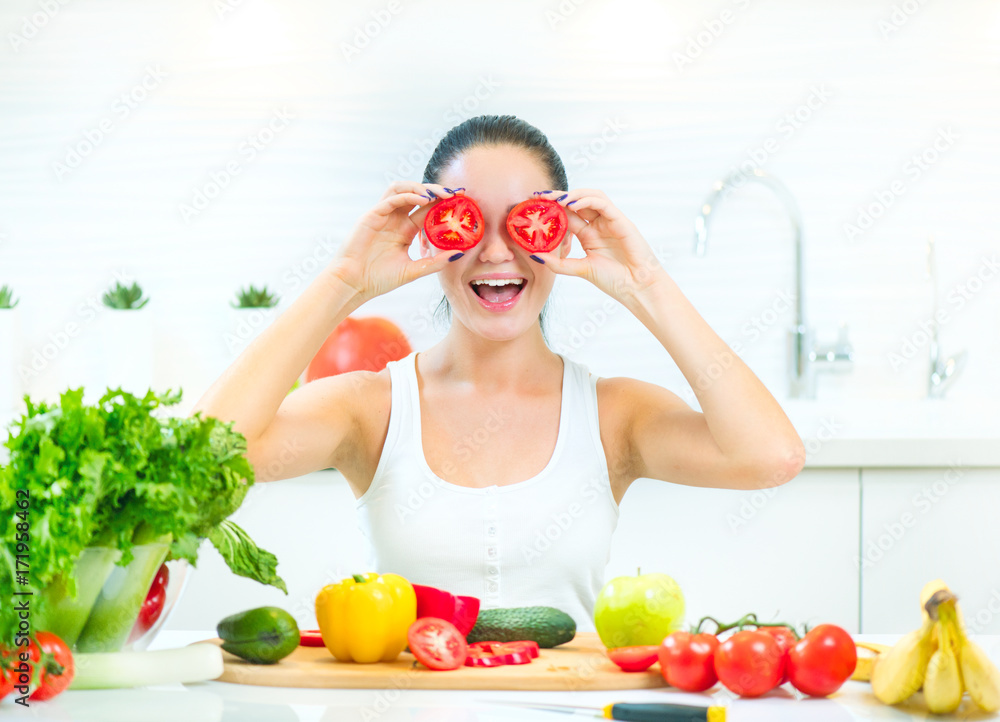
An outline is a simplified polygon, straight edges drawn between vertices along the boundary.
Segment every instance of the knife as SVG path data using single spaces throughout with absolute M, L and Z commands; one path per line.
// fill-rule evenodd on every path
M 611 703 L 602 708 L 585 706 L 518 702 L 496 700 L 493 704 L 511 705 L 523 708 L 571 714 L 587 714 L 595 717 L 632 722 L 725 722 L 726 714 L 725 708 L 720 706 L 696 706 L 665 703 Z

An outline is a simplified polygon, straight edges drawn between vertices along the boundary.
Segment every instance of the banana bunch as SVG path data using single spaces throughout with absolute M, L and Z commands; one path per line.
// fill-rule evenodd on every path
M 934 714 L 953 713 L 960 705 L 965 691 L 983 711 L 992 712 L 1000 709 L 1000 672 L 979 646 L 967 638 L 961 613 L 957 605 L 957 597 L 938 579 L 926 585 L 921 595 L 924 611 L 924 620 L 921 627 L 907 634 L 895 645 L 875 658 L 871 676 L 872 691 L 881 702 L 892 705 L 903 702 L 922 687 L 927 708 Z

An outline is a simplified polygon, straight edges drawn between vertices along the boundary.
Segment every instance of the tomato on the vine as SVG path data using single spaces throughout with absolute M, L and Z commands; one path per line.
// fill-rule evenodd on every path
M 681 690 L 693 692 L 705 691 L 715 685 L 718 679 L 714 666 L 714 655 L 719 646 L 719 641 L 715 635 L 706 633 L 693 634 L 685 631 L 676 631 L 667 636 L 658 651 L 661 673 L 666 683 Z
M 714 667 L 719 680 L 731 691 L 743 697 L 757 697 L 773 689 L 780 683 L 783 672 L 784 660 L 780 647 L 774 637 L 761 631 L 741 630 L 722 642 L 714 656 Z
M 431 244 L 442 250 L 456 250 L 465 251 L 477 245 L 485 233 L 484 217 L 477 203 L 472 199 L 464 195 L 457 195 L 438 201 L 431 206 L 424 220 L 424 230 L 428 240 Z
M 16 682 L 16 673 L 14 669 L 16 662 L 16 653 L 12 652 L 0 647 L 0 701 L 11 692 Z
M 568 219 L 565 209 L 554 201 L 538 198 L 533 198 L 520 203 L 513 208 L 508 215 L 506 225 L 508 233 L 520 246 L 531 253 L 553 251 L 565 237 L 568 227 Z
M 823 697 L 833 693 L 853 674 L 857 663 L 857 652 L 855 644 L 850 634 L 838 626 L 830 624 L 822 624 L 811 630 L 791 648 L 788 654 L 788 677 L 794 687 L 805 694 L 812 696 Z
M 787 663 L 789 650 L 796 644 L 798 640 L 793 631 L 788 626 L 764 627 L 758 627 L 757 631 L 763 632 L 772 636 L 779 645 L 783 659 L 783 674 L 779 685 L 789 681 Z
M 43 631 L 35 634 L 27 649 L 29 657 L 28 665 L 32 667 L 31 673 L 33 690 L 29 695 L 29 699 L 43 701 L 55 697 L 67 688 L 73 679 L 75 672 L 74 661 L 70 650 L 63 640 L 53 633 Z

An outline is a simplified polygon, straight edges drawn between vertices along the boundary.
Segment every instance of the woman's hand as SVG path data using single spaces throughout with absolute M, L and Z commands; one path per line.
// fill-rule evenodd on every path
M 439 185 L 398 180 L 390 185 L 379 203 L 361 217 L 334 262 L 334 274 L 357 292 L 362 303 L 421 277 L 440 271 L 455 254 L 439 253 L 429 258 L 414 260 L 410 258 L 408 249 L 421 229 L 430 204 L 436 200 L 451 197 L 454 193 Z
M 556 201 L 566 209 L 569 223 L 569 232 L 578 238 L 586 254 L 586 258 L 562 258 L 554 252 L 537 254 L 553 272 L 584 278 L 615 299 L 625 303 L 633 296 L 652 284 L 663 270 L 654 252 L 635 226 L 601 191 L 592 189 L 578 189 L 567 192 L 547 191 L 537 195 Z

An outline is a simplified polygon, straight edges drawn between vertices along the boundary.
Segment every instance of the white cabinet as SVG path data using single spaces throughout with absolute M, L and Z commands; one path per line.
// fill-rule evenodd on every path
M 635 574 L 637 565 L 645 572 L 665 572 L 676 579 L 685 593 L 689 623 L 707 614 L 729 622 L 752 610 L 762 620 L 778 619 L 797 624 L 837 623 L 853 633 L 859 630 L 859 573 L 855 561 L 859 536 L 859 470 L 807 469 L 789 484 L 773 489 L 745 492 L 687 487 L 645 479 L 634 482 L 622 501 L 607 577 Z
M 862 470 L 863 506 L 860 564 L 862 575 L 862 631 L 866 633 L 903 633 L 920 625 L 919 594 L 925 582 L 941 577 L 960 598 L 967 625 L 976 633 L 1000 634 L 1000 489 L 1000 468 L 953 468 Z

